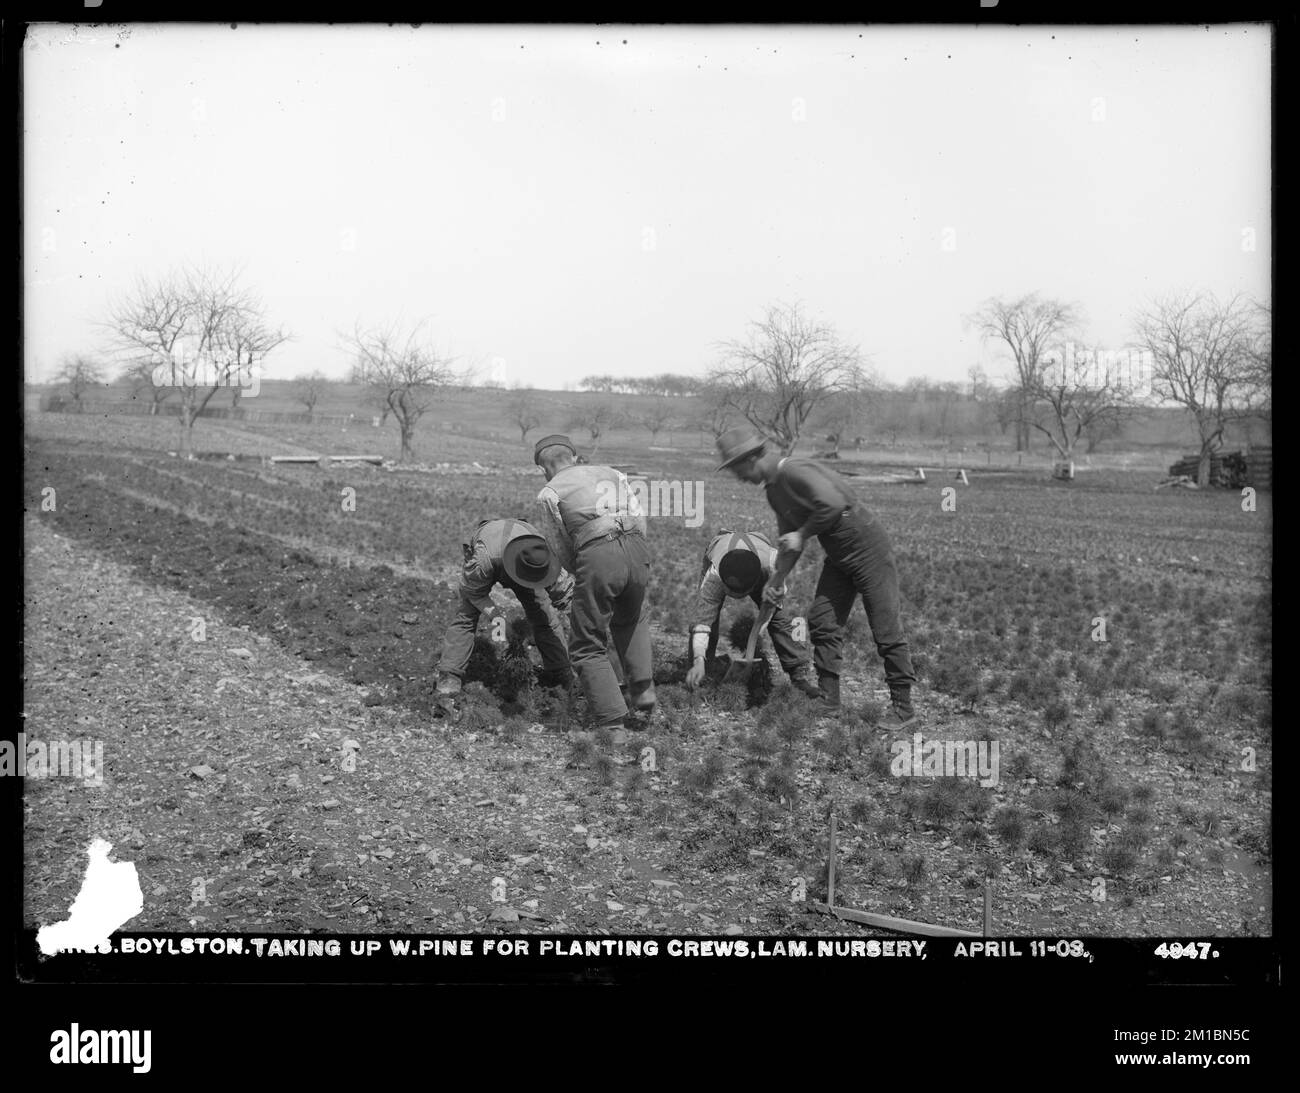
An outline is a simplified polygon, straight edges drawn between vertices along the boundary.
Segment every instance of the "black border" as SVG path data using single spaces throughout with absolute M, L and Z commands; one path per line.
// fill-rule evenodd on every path
M 1134 981 L 1068 982 L 1065 973 L 1027 977 L 1006 971 L 933 977 L 822 963 L 820 985 L 803 974 L 768 970 L 761 983 L 741 983 L 703 962 L 654 978 L 611 962 L 552 977 L 542 970 L 521 980 L 553 987 L 623 983 L 673 995 L 679 1004 L 626 1027 L 627 1036 L 600 1039 L 672 1082 L 691 1076 L 689 1045 L 701 1036 L 734 1065 L 736 1043 L 721 1036 L 722 1024 L 685 1022 L 681 1002 L 726 984 L 790 1003 L 776 1008 L 741 1007 L 751 1033 L 745 1053 L 761 1062 L 772 1048 L 753 1033 L 772 1025 L 815 1074 L 834 1057 L 846 1064 L 859 1041 L 909 1062 L 1014 1075 L 1035 1061 L 1054 1066 L 1043 1078 L 1115 1070 L 1112 1027 L 1160 1027 L 1182 1021 L 1199 1028 L 1255 1026 L 1260 1032 L 1246 1050 L 1252 1054 L 1252 1077 L 1277 1044 L 1284 901 L 1275 883 L 1275 939 L 1216 939 L 1251 952 L 1247 964 L 1276 968 L 1263 991 L 1256 973 L 1242 989 L 1133 989 Z M 597 1020 L 618 1021 L 622 1009 L 592 1006 L 589 996 L 568 1008 L 494 995 L 477 1000 L 492 1016 L 480 1017 L 459 991 L 453 1003 L 466 1023 L 500 1040 L 495 1055 L 464 1057 L 470 1042 L 443 1038 L 463 1031 L 431 1008 L 428 989 L 404 988 L 379 998 L 374 987 L 352 982 L 344 992 L 320 985 L 239 987 L 126 984 L 37 985 L 28 974 L 6 974 L 16 1060 L 41 1067 L 50 1029 L 77 1019 L 83 1027 L 154 1027 L 155 1075 L 258 1076 L 255 1065 L 297 1077 L 403 1072 L 428 1051 L 432 1057 L 431 1078 L 446 1080 L 452 1059 L 480 1072 L 466 1080 L 491 1080 L 480 1067 L 504 1065 L 503 1079 L 511 1080 L 521 1020 L 529 1024 L 523 1043 L 535 1040 L 541 1015 L 560 1016 L 559 1041 L 535 1061 L 579 1064 L 601 1046 L 592 1035 Z M 675 10 L 670 6 L 613 17 L 609 11 L 538 12 L 494 5 L 480 13 L 407 3 L 377 5 L 351 21 L 337 7 L 280 1 L 259 4 L 104 0 L 97 9 L 73 2 L 20 3 L 0 23 L 0 59 L 16 144 L 17 198 L 12 230 L 20 460 L 23 449 L 22 176 L 21 45 L 29 23 L 222 22 L 520 23 L 559 22 L 586 24 L 779 23 L 760 9 Z M 1289 46 L 1297 15 L 1272 8 L 1191 2 L 1169 5 L 1099 0 L 1069 7 L 1005 0 L 990 9 L 967 1 L 798 10 L 799 21 L 882 24 L 1049 25 L 1201 25 L 1268 22 L 1273 27 L 1273 291 L 1277 300 L 1279 239 L 1290 218 L 1276 195 L 1290 168 L 1278 140 L 1284 105 L 1290 106 Z M 1 931 L 7 970 L 23 965 L 21 923 L 22 831 L 21 779 L 0 779 L 13 893 L 10 930 Z M 801 1037 L 786 1023 L 797 1013 L 815 1016 L 830 1048 L 823 1052 L 814 1030 Z M 1285 732 L 1275 735 L 1275 767 L 1281 771 L 1290 756 Z M 1094 939 L 1094 945 L 1156 945 L 1159 939 Z M 19 677 L 22 672 L 23 602 L 20 590 L 17 641 Z M 1280 847 L 1272 864 L 1275 878 L 1287 875 Z M 338 1051 L 339 1038 L 365 1049 Z M 664 1048 L 662 1038 L 675 1034 L 676 1049 Z M 175 972 L 153 971 L 159 979 L 175 978 Z

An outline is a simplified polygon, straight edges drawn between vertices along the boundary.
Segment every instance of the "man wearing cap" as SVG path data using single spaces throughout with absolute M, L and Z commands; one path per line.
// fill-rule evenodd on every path
M 861 596 L 890 691 L 891 709 L 884 720 L 888 728 L 904 728 L 917 722 L 910 691 L 916 680 L 899 614 L 899 587 L 892 546 L 886 532 L 861 503 L 843 478 L 811 458 L 782 457 L 756 432 L 742 427 L 728 431 L 717 442 L 723 461 L 718 470 L 728 469 L 743 481 L 764 484 L 768 502 L 777 514 L 780 550 L 800 553 L 809 537 L 818 536 L 826 556 L 807 621 L 824 712 L 833 713 L 840 709 L 840 680 L 845 627 L 855 596 Z M 763 602 L 780 603 L 784 591 L 767 587 Z
M 721 611 L 725 600 L 748 598 L 761 608 L 763 590 L 772 577 L 778 553 L 765 536 L 754 532 L 733 533 L 723 530 L 711 541 L 705 551 L 701 584 L 697 593 L 695 614 L 691 632 L 692 666 L 686 677 L 686 684 L 693 689 L 703 681 L 707 659 L 711 659 L 717 647 Z M 810 674 L 808 655 L 793 637 L 793 619 L 784 605 L 776 607 L 768 627 L 779 664 L 788 675 L 793 686 L 811 697 L 820 697 L 820 690 Z
M 534 461 L 545 473 L 548 484 L 538 493 L 536 525 L 575 582 L 570 628 L 569 657 L 586 694 L 590 716 L 597 727 L 622 727 L 630 704 L 636 712 L 649 716 L 655 706 L 647 597 L 650 569 L 645 516 L 625 474 L 607 466 L 580 463 L 570 438 L 556 434 L 541 438 L 535 448 Z
M 438 694 L 445 696 L 459 693 L 481 615 L 492 608 L 491 590 L 498 584 L 514 592 L 524 610 L 543 661 L 541 681 L 553 685 L 567 685 L 571 678 L 570 663 L 559 618 L 569 610 L 575 583 L 536 527 L 523 521 L 510 519 L 487 519 L 479 522 L 469 540 L 463 544 L 464 564 L 460 581 L 460 605 L 456 616 L 446 630 L 439 665 Z

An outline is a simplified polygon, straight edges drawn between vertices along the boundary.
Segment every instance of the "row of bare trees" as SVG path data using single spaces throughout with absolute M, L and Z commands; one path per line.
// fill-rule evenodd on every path
M 678 397 L 699 394 L 705 382 L 697 377 L 672 373 L 663 373 L 658 375 L 646 377 L 625 377 L 606 375 L 595 375 L 584 377 L 578 384 L 579 390 L 609 394 L 627 394 Z
M 1113 356 L 1085 344 L 1083 314 L 1076 304 L 1035 295 L 988 299 L 967 319 L 985 339 L 1007 349 L 1011 366 L 1003 386 L 993 384 L 978 365 L 968 369 L 969 386 L 916 379 L 893 391 L 874 377 L 858 348 L 796 304 L 771 304 L 740 339 L 717 344 L 717 364 L 702 380 L 668 373 L 643 379 L 590 376 L 581 385 L 596 393 L 654 395 L 636 409 L 636 423 L 655 437 L 663 430 L 695 429 L 715 437 L 734 425 L 747 422 L 789 453 L 811 427 L 835 447 L 861 429 L 895 436 L 923 412 L 943 436 L 970 405 L 992 415 L 1003 430 L 1014 427 L 1017 450 L 1028 449 L 1031 434 L 1046 436 L 1061 460 L 1069 463 L 1081 441 L 1091 446 L 1120 430 L 1125 418 L 1139 408 L 1173 403 L 1189 412 L 1200 439 L 1200 477 L 1208 481 L 1210 459 L 1232 422 L 1270 412 L 1271 310 L 1239 295 L 1223 302 L 1208 294 L 1157 298 L 1135 317 L 1131 345 L 1144 359 L 1143 385 L 1113 366 Z M 104 326 L 123 365 L 122 378 L 152 391 L 153 411 L 172 392 L 180 394 L 181 449 L 190 454 L 193 423 L 221 387 L 233 389 L 233 406 L 287 332 L 268 323 L 260 297 L 240 283 L 240 274 L 192 267 L 138 284 L 114 304 Z M 457 373 L 454 359 L 436 350 L 422 321 L 414 326 L 357 324 L 339 338 L 355 363 L 351 379 L 365 388 L 365 402 L 399 427 L 402 459 L 411 460 L 416 424 L 450 390 L 472 384 L 472 373 Z M 611 429 L 629 423 L 623 405 L 613 398 L 584 398 L 573 409 L 564 427 L 585 432 L 594 452 Z M 88 356 L 67 357 L 59 374 L 78 406 L 84 391 L 103 380 L 103 366 Z M 514 391 L 506 409 L 522 440 L 543 421 L 534 391 Z M 312 413 L 329 382 L 319 371 L 294 380 L 294 396 Z
M 1081 437 L 1090 441 L 1117 433 L 1125 419 L 1137 410 L 1164 402 L 1182 407 L 1192 419 L 1199 439 L 1198 484 L 1208 485 L 1212 454 L 1222 446 L 1225 430 L 1235 422 L 1271 414 L 1271 309 L 1240 294 L 1223 301 L 1211 294 L 1183 293 L 1156 298 L 1138 312 L 1133 321 L 1133 336 L 1124 353 L 1110 354 L 1084 343 L 1082 311 L 1074 304 L 1033 294 L 1011 300 L 996 298 L 986 301 L 970 319 L 983 336 L 1006 347 L 1014 363 L 1009 385 L 999 399 L 999 420 L 1017 427 L 1017 449 L 1027 448 L 1030 429 L 1046 435 L 1064 465 L 1070 466 Z
M 991 298 L 967 319 L 983 337 L 1007 349 L 1012 363 L 1003 385 L 993 384 L 978 364 L 967 369 L 970 386 L 915 378 L 893 391 L 872 375 L 857 347 L 844 341 L 830 325 L 807 316 L 799 305 L 771 304 L 741 339 L 719 344 L 719 364 L 682 399 L 660 399 L 637 408 L 637 422 L 656 436 L 663 427 L 694 427 L 714 436 L 745 421 L 789 452 L 811 426 L 835 448 L 858 429 L 894 435 L 916 418 L 914 407 L 921 405 L 941 436 L 966 404 L 989 413 L 1003 430 L 1014 427 L 1017 450 L 1028 450 L 1031 434 L 1045 437 L 1070 477 L 1080 443 L 1091 452 L 1100 441 L 1118 434 L 1132 414 L 1163 405 L 1182 407 L 1193 420 L 1200 443 L 1199 480 L 1208 483 L 1211 458 L 1233 422 L 1268 417 L 1271 411 L 1271 309 L 1239 294 L 1223 302 L 1209 293 L 1158 297 L 1135 315 L 1130 343 L 1115 352 L 1087 343 L 1083 312 L 1076 304 L 1033 294 L 1013 299 Z M 590 404 L 569 425 L 586 427 L 594 445 L 620 418 L 616 402 Z M 642 381 L 590 376 L 583 386 L 600 391 L 662 391 L 664 376 Z M 522 436 L 539 423 L 525 398 L 512 405 Z M 676 407 L 690 404 L 688 415 Z

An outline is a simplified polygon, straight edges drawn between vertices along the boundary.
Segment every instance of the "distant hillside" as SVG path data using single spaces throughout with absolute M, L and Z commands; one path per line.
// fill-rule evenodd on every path
M 616 408 L 627 422 L 607 430 L 600 440 L 600 449 L 650 445 L 697 447 L 711 438 L 695 424 L 704 405 L 694 396 L 661 396 L 537 390 L 527 394 L 541 421 L 528 432 L 527 445 L 548 432 L 569 432 L 584 450 L 592 445 L 588 431 L 572 423 L 584 412 L 602 404 Z M 1010 450 L 1013 441 L 1012 430 L 1000 431 L 981 405 L 965 397 L 949 408 L 947 438 L 939 434 L 936 409 L 924 403 L 913 403 L 900 391 L 881 396 L 906 410 L 908 427 L 892 433 L 862 423 L 847 430 L 840 446 L 849 450 L 859 434 L 871 448 L 908 447 Z M 508 409 L 517 392 L 487 388 L 449 391 L 425 417 L 419 431 L 449 432 L 519 446 L 521 437 Z M 1132 416 L 1119 436 L 1100 442 L 1098 452 L 1151 448 L 1195 450 L 1196 433 L 1187 414 L 1179 409 L 1153 409 Z M 314 413 L 324 417 L 353 415 L 363 422 L 379 413 L 367 400 L 362 385 L 331 382 L 324 387 Z M 239 404 L 243 409 L 281 413 L 305 413 L 305 406 L 296 400 L 293 381 L 266 380 L 256 397 L 242 396 Z M 1227 447 L 1271 442 L 1268 424 L 1257 421 L 1228 431 Z M 112 384 L 90 390 L 84 397 L 95 405 L 134 402 L 128 386 Z M 807 427 L 799 450 L 817 450 L 828 446 L 822 428 Z M 667 423 L 654 439 L 645 423 L 657 407 L 667 406 Z M 28 385 L 28 413 L 37 408 L 37 395 L 58 390 L 55 385 Z M 232 392 L 221 390 L 212 398 L 210 407 L 231 407 Z M 1035 435 L 1030 450 L 1047 450 L 1046 438 Z

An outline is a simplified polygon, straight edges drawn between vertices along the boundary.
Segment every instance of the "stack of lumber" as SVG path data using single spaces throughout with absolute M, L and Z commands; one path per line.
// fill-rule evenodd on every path
M 1245 458 L 1240 451 L 1215 453 L 1211 456 L 1209 485 L 1216 487 L 1237 489 L 1249 484 L 1249 467 Z M 1169 467 L 1169 476 L 1174 477 L 1187 476 L 1196 481 L 1198 473 L 1199 455 L 1190 455 Z
M 1272 446 L 1251 447 L 1245 455 L 1248 475 L 1247 484 L 1261 490 L 1271 490 L 1272 484 Z

